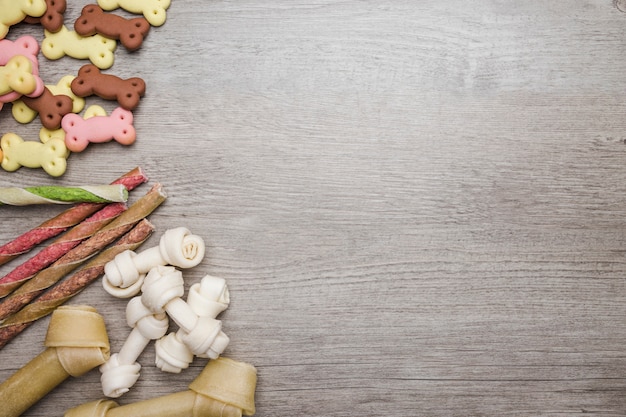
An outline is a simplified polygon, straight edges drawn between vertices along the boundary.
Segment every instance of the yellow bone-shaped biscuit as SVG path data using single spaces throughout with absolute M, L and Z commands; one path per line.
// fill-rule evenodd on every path
M 14 171 L 23 166 L 31 168 L 42 168 L 50 175 L 56 177 L 61 176 L 66 170 L 68 153 L 64 140 L 57 138 L 53 138 L 44 143 L 33 141 L 25 141 L 19 136 L 13 133 L 6 133 L 0 140 L 0 145 L 3 155 L 0 166 L 7 171 Z
M 0 39 L 4 39 L 7 34 L 10 26 L 20 22 L 27 16 L 38 17 L 42 16 L 46 12 L 47 8 L 45 0 L 0 0 Z
M 33 73 L 33 64 L 27 57 L 20 55 L 16 55 L 8 61 L 5 66 L 0 66 L 0 95 L 8 94 L 14 91 L 21 94 L 29 94 L 34 92 L 37 87 L 37 81 Z
M 142 14 L 152 26 L 160 26 L 164 24 L 166 20 L 166 9 L 170 6 L 171 0 L 98 0 L 99 6 L 104 10 L 112 10 L 119 7 L 131 13 L 138 14 Z
M 42 54 L 49 59 L 54 60 L 59 59 L 66 55 L 78 59 L 89 59 L 96 66 L 101 69 L 108 69 L 114 64 L 114 52 L 117 46 L 117 41 L 98 34 L 84 38 L 74 31 L 69 31 L 65 25 L 58 32 L 54 33 L 44 30 L 45 37 L 42 43 L 41 48 Z
M 82 111 L 85 105 L 85 99 L 81 97 L 76 96 L 71 89 L 71 82 L 77 76 L 71 75 L 63 76 L 56 85 L 46 85 L 46 88 L 54 95 L 65 95 L 71 98 L 73 103 L 72 112 L 74 113 L 78 113 Z M 13 102 L 12 109 L 12 114 L 15 120 L 24 124 L 29 123 L 34 120 L 37 115 L 37 112 L 29 107 L 21 100 L 17 100 Z

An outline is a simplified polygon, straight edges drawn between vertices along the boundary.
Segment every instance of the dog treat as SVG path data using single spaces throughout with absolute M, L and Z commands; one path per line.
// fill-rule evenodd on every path
M 66 233 L 31 258 L 14 269 L 6 275 L 0 278 L 0 297 L 5 297 L 15 289 L 20 286 L 34 276 L 40 271 L 48 266 L 60 258 L 70 250 L 95 233 L 122 213 L 126 208 L 125 203 L 113 203 L 107 205 L 91 216 L 71 229 Z
M 166 314 L 154 314 L 142 304 L 141 297 L 135 297 L 129 301 L 126 310 L 126 317 L 128 325 L 133 328 L 118 354 L 113 354 L 106 363 L 100 367 L 102 388 L 105 396 L 116 398 L 127 392 L 138 380 L 141 367 L 137 360 L 149 342 L 160 338 L 167 332 L 169 321 Z
M 107 292 L 119 298 L 126 298 L 135 295 L 140 291 L 144 276 L 152 268 L 161 265 L 171 265 L 183 268 L 191 268 L 199 264 L 205 255 L 205 245 L 203 239 L 197 235 L 193 235 L 185 226 L 164 231 L 158 246 L 145 250 L 138 254 L 130 251 L 122 253 L 105 266 L 105 275 L 103 279 L 103 286 Z
M 49 129 L 58 129 L 61 125 L 62 118 L 67 114 L 72 112 L 73 104 L 71 97 L 64 95 L 54 95 L 48 88 L 44 88 L 42 94 L 36 97 L 22 97 L 21 101 L 28 107 L 38 113 L 43 126 Z
M 128 198 L 128 190 L 121 184 L 113 185 L 88 185 L 76 187 L 52 186 L 37 186 L 21 188 L 17 187 L 0 187 L 0 205 L 9 205 L 20 206 L 38 204 L 67 204 L 81 202 L 101 203 L 116 202 L 125 202 Z
M 40 95 L 45 87 L 34 71 L 34 64 L 26 57 L 21 55 L 17 55 L 12 58 L 4 65 L 0 67 L 0 100 L 4 103 L 12 101 L 14 95 L 20 96 L 25 95 L 36 96 Z
M 44 143 L 33 141 L 25 141 L 19 136 L 13 133 L 6 133 L 0 140 L 0 147 L 2 151 L 0 166 L 7 171 L 15 171 L 23 166 L 30 168 L 43 168 L 45 172 L 54 177 L 59 177 L 65 173 L 67 166 L 68 150 L 63 139 L 51 139 Z
M 104 265 L 118 253 L 125 250 L 131 250 L 141 245 L 151 234 L 154 230 L 154 226 L 146 219 L 141 219 L 134 228 L 127 233 L 112 246 L 104 250 L 97 255 L 78 271 L 71 276 L 52 288 L 36 300 L 5 320 L 0 325 L 0 349 L 37 320 L 46 316 L 79 293 L 87 286 L 97 279 L 103 273 Z
M 71 113 L 64 116 L 61 125 L 66 133 L 65 138 L 65 142 L 68 149 L 73 152 L 80 152 L 84 150 L 89 143 L 99 143 L 108 142 L 114 140 L 123 145 L 129 145 L 135 142 L 136 136 L 136 132 L 133 124 L 133 115 L 129 110 L 119 107 L 112 111 L 111 116 L 94 116 L 83 119 L 79 115 Z
M 0 10 L 2 10 L 2 14 L 0 16 L 0 39 L 4 39 L 9 30 L 9 27 L 18 23 L 25 19 L 26 16 L 40 17 L 45 13 L 47 7 L 44 0 L 0 0 Z
M 193 312 L 199 317 L 206 317 L 215 318 L 228 307 L 229 301 L 229 293 L 224 279 L 207 275 L 200 282 L 192 285 L 189 291 L 187 299 L 187 303 Z M 186 331 L 181 328 L 177 332 L 173 332 L 159 339 L 155 344 L 156 352 L 155 362 L 157 367 L 163 371 L 174 373 L 179 373 L 190 365 L 193 360 L 194 354 L 183 341 Z
M 57 32 L 63 26 L 64 18 L 64 14 L 66 10 L 66 0 L 45 0 L 47 7 L 46 12 L 40 17 L 27 16 L 24 20 L 26 23 L 35 24 L 40 24 L 47 30 L 51 32 Z
M 71 86 L 73 92 L 80 97 L 87 97 L 93 95 L 98 96 L 106 100 L 116 100 L 120 106 L 128 110 L 132 110 L 138 106 L 141 98 L 145 93 L 146 86 L 143 79 L 136 77 L 127 79 L 123 79 L 114 75 L 102 73 L 97 66 L 90 64 L 86 64 L 79 69 L 77 77 L 72 81 Z
M 42 223 L 38 226 L 26 232 L 5 244 L 0 247 L 0 265 L 3 265 L 16 257 L 29 251 L 37 245 L 61 233 L 80 222 L 103 207 L 105 203 L 82 203 L 73 206 L 62 212 L 56 216 Z M 130 191 L 148 180 L 146 175 L 141 168 L 137 167 L 118 178 L 111 184 L 121 184 Z
M 94 307 L 81 305 L 59 307 L 51 317 L 44 344 L 46 349 L 0 385 L 0 403 L 2 407 L 1 416 L 6 417 L 17 417 L 23 413 L 70 376 L 79 377 L 103 363 L 108 359 L 110 346 L 104 320 Z
M 127 19 L 119 15 L 104 12 L 103 9 L 96 4 L 91 4 L 84 7 L 80 17 L 75 21 L 74 26 L 75 31 L 82 36 L 90 36 L 97 33 L 111 39 L 118 39 L 124 47 L 130 51 L 136 50 L 140 48 L 146 35 L 147 35 L 150 29 L 150 24 L 145 18 L 141 17 Z
M 99 230 L 90 237 L 69 251 L 47 268 L 42 270 L 29 280 L 0 302 L 0 320 L 9 316 L 25 306 L 47 289 L 59 281 L 64 276 L 79 266 L 95 254 L 103 249 L 132 228 L 142 219 L 146 217 L 162 203 L 166 197 L 160 184 L 156 184 L 145 196 L 140 199 L 114 220 Z
M 166 11 L 170 4 L 170 0 L 98 0 L 98 3 L 101 8 L 105 10 L 112 10 L 117 8 L 121 8 L 131 13 L 138 14 L 143 14 L 144 16 L 152 26 L 160 26 L 164 24 L 166 20 Z
M 66 26 L 62 26 L 60 30 L 54 33 L 44 30 L 45 36 L 41 45 L 41 50 L 44 56 L 52 60 L 56 60 L 61 58 L 66 55 L 78 59 L 88 59 L 99 68 L 104 69 L 110 68 L 114 62 L 114 52 L 117 46 L 117 42 L 113 39 L 110 39 L 98 34 L 88 37 L 83 37 L 74 31 L 68 30 Z
M 37 56 L 40 50 L 38 42 L 33 36 L 28 35 L 24 35 L 13 41 L 6 39 L 0 39 L 0 65 L 5 65 L 12 58 L 17 55 L 21 55 L 27 57 L 33 64 L 34 68 L 38 69 L 38 60 Z
M 229 358 L 221 357 L 208 363 L 199 375 L 189 386 L 189 390 L 121 406 L 112 400 L 99 400 L 86 403 L 68 410 L 63 416 L 68 417 L 116 417 L 139 416 L 146 417 L 195 416 L 218 417 L 238 417 L 255 415 L 255 393 L 257 382 L 257 369 L 250 364 L 233 360 Z
M 155 314 L 166 312 L 171 319 L 182 329 L 181 340 L 193 354 L 204 357 L 217 358 L 229 344 L 229 337 L 221 331 L 222 325 L 220 321 L 208 316 L 198 316 L 185 301 L 181 299 L 184 292 L 184 282 L 181 272 L 172 266 L 156 266 L 146 276 L 142 288 L 141 300 L 146 307 Z

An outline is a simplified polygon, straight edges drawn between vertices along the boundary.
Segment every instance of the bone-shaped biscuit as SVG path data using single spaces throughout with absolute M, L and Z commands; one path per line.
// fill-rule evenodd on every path
M 80 36 L 77 32 L 68 30 L 65 25 L 57 32 L 53 33 L 47 30 L 44 31 L 45 37 L 41 46 L 41 50 L 44 56 L 52 60 L 56 60 L 61 58 L 66 55 L 78 59 L 89 59 L 93 64 L 102 69 L 110 68 L 114 62 L 114 52 L 117 46 L 117 42 L 98 34 L 87 37 Z
M 58 129 L 61 125 L 61 121 L 64 116 L 72 111 L 73 104 L 71 98 L 65 95 L 55 95 L 47 88 L 45 88 L 43 93 L 37 97 L 22 97 L 22 101 L 26 106 L 35 111 L 38 112 L 42 125 L 49 129 Z
M 90 36 L 97 33 L 111 39 L 119 39 L 123 46 L 130 51 L 139 49 L 150 29 L 150 24 L 144 17 L 139 17 L 131 19 L 127 19 L 119 15 L 104 12 L 102 8 L 95 4 L 91 4 L 84 7 L 80 17 L 75 21 L 74 26 L 75 31 L 82 36 Z
M 43 91 L 44 85 L 42 79 L 38 76 L 39 72 L 39 65 L 37 57 L 39 50 L 39 45 L 34 37 L 26 35 L 21 37 L 14 41 L 4 39 L 0 40 L 0 66 L 6 66 L 10 60 L 16 56 L 22 56 L 28 58 L 32 64 L 31 72 L 35 78 L 37 84 L 35 90 L 28 95 L 33 96 L 39 96 Z M 12 91 L 0 96 L 0 103 L 2 103 L 12 102 L 19 99 L 22 94 L 16 91 Z
M 95 143 L 99 143 L 108 142 L 114 140 L 124 145 L 130 145 L 136 140 L 136 132 L 133 124 L 133 114 L 128 110 L 118 107 L 108 116 L 103 116 L 99 115 L 83 119 L 79 115 L 71 113 L 64 116 L 61 124 L 63 129 L 66 133 L 65 138 L 65 143 L 68 149 L 73 152 L 80 152 L 84 150 L 90 142 Z
M 171 2 L 170 0 L 98 0 L 98 3 L 101 8 L 105 10 L 112 10 L 117 8 L 121 8 L 131 13 L 142 14 L 152 26 L 160 26 L 164 24 L 166 19 L 166 11 L 169 7 Z
M 0 0 L 0 9 L 3 13 L 0 13 L 0 39 L 4 39 L 7 34 L 10 26 L 20 22 L 27 16 L 39 17 L 43 15 L 46 11 L 47 6 L 44 0 Z
M 5 171 L 15 171 L 23 166 L 31 168 L 42 168 L 50 175 L 56 177 L 60 176 L 65 173 L 67 165 L 68 150 L 63 140 L 56 138 L 51 139 L 44 143 L 36 141 L 25 141 L 19 136 L 13 133 L 6 133 L 0 140 L 0 146 L 3 154 L 2 161 L 0 165 Z
M 33 64 L 26 56 L 16 55 L 8 61 L 6 65 L 0 67 L 0 94 L 5 95 L 9 93 L 14 92 L 21 94 L 32 94 L 37 87 L 37 81 L 33 73 Z
M 24 20 L 26 23 L 37 24 L 41 24 L 46 29 L 51 32 L 56 32 L 60 30 L 64 22 L 64 14 L 66 10 L 66 0 L 45 0 L 47 7 L 46 12 L 40 17 L 27 16 Z
M 146 84 L 141 78 L 136 77 L 127 79 L 123 79 L 111 74 L 103 74 L 95 65 L 87 64 L 81 67 L 76 78 L 72 81 L 71 86 L 72 91 L 79 97 L 87 97 L 92 95 L 96 95 L 107 100 L 117 100 L 118 104 L 125 109 L 132 110 L 138 106 L 141 98 L 145 93 Z

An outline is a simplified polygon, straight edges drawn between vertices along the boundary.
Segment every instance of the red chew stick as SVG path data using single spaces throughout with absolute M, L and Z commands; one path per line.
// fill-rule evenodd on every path
M 90 217 L 77 225 L 37 254 L 17 267 L 0 279 L 0 297 L 4 297 L 45 268 L 60 258 L 66 253 L 110 222 L 126 209 L 125 203 L 113 203 L 107 205 Z
M 105 204 L 95 203 L 82 203 L 73 206 L 51 219 L 0 247 L 0 265 L 3 265 L 16 257 L 29 251 L 38 244 L 58 235 L 73 226 L 79 223 L 103 207 Z M 148 180 L 148 179 L 141 168 L 135 168 L 113 182 L 112 184 L 122 184 L 130 191 Z

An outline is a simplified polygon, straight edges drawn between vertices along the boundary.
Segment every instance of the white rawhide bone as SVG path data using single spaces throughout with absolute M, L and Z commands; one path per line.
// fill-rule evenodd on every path
M 143 283 L 141 299 L 145 306 L 155 313 L 166 312 L 169 316 L 180 328 L 180 341 L 195 355 L 216 358 L 221 354 L 228 344 L 229 339 L 221 330 L 221 322 L 212 317 L 200 316 L 181 298 L 184 292 L 184 282 L 181 272 L 172 266 L 159 266 L 150 270 Z
M 199 317 L 206 317 L 215 318 L 229 306 L 229 294 L 225 279 L 207 275 L 200 282 L 191 286 L 187 298 L 187 303 L 193 312 Z M 156 341 L 156 366 L 164 372 L 179 373 L 190 365 L 193 360 L 194 354 L 183 341 L 186 332 L 181 328 L 176 332 L 172 332 Z M 212 347 L 212 359 L 214 359 L 225 349 L 228 342 L 228 338 L 218 338 L 218 344 Z M 224 346 L 218 345 L 220 340 Z
M 126 311 L 127 323 L 133 329 L 119 352 L 111 356 L 107 362 L 100 366 L 102 387 L 104 394 L 109 397 L 116 398 L 128 391 L 138 380 L 141 367 L 137 360 L 140 355 L 151 340 L 159 339 L 167 332 L 169 321 L 166 315 L 162 313 L 154 313 L 143 305 L 140 297 L 135 297 L 129 301 Z
M 105 265 L 105 274 L 103 278 L 103 286 L 107 292 L 119 298 L 127 298 L 136 295 L 140 290 L 146 273 L 156 266 L 171 265 L 182 268 L 191 268 L 199 264 L 205 255 L 205 245 L 202 238 L 192 234 L 186 227 L 179 227 L 165 231 L 160 240 L 159 245 L 138 253 L 131 251 L 126 251 L 119 254 L 111 261 Z

